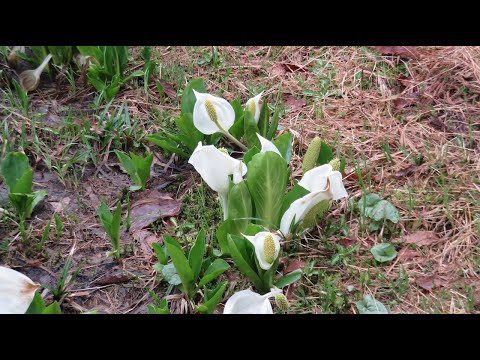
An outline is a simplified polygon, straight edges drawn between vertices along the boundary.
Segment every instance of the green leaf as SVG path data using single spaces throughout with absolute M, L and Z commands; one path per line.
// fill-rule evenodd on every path
M 220 247 L 222 254 L 228 256 L 230 253 L 228 242 L 227 235 L 234 232 L 234 227 L 233 223 L 231 219 L 225 219 L 217 228 L 215 232 L 215 235 L 220 246 Z
M 182 282 L 174 264 L 172 263 L 165 265 L 161 270 L 161 271 L 166 281 L 170 284 L 175 286 L 181 284 Z
M 1 172 L 10 193 L 30 194 L 32 191 L 32 183 L 33 173 L 26 155 L 20 152 L 9 152 L 2 162 L 1 167 Z
M 356 301 L 356 305 L 360 314 L 388 314 L 388 311 L 386 307 L 380 302 L 376 300 L 370 295 L 366 295 L 363 299 L 357 302 Z
M 294 136 L 290 133 L 285 133 L 280 136 L 273 141 L 274 144 L 280 152 L 287 163 L 289 163 L 291 159 L 292 155 L 293 137 Z
M 164 241 L 168 251 L 169 255 L 172 260 L 174 265 L 181 280 L 183 287 L 184 291 L 189 297 L 193 295 L 194 285 L 193 272 L 189 264 L 188 260 L 179 246 L 176 240 L 168 236 L 164 235 Z
M 239 247 L 240 243 L 248 242 L 248 240 L 239 237 L 228 235 L 228 242 L 231 255 L 236 265 L 240 271 L 252 281 L 257 288 L 263 288 L 263 284 L 262 281 L 257 273 L 251 265 L 250 262 L 245 253 L 242 253 Z
M 158 134 L 153 134 L 145 137 L 146 140 L 151 142 L 156 145 L 161 147 L 163 149 L 172 153 L 175 153 L 185 158 L 187 158 L 191 155 L 184 150 L 185 149 L 180 148 L 176 142 L 164 137 L 162 134 L 156 133 Z
M 294 271 L 279 278 L 275 280 L 275 286 L 281 289 L 286 286 L 291 284 L 301 279 L 302 275 L 302 269 L 298 269 Z
M 161 272 L 162 274 L 163 269 L 165 266 L 166 265 L 159 262 L 157 262 L 152 266 L 155 271 L 160 274 Z
M 331 147 L 324 142 L 322 141 L 319 155 L 317 160 L 317 164 L 319 165 L 328 164 L 333 158 L 333 151 Z
M 138 181 L 136 173 L 136 171 L 134 163 L 130 157 L 126 154 L 120 151 L 116 150 L 114 150 L 115 154 L 116 154 L 118 159 L 124 168 L 135 183 L 139 182 Z
M 25 314 L 41 314 L 45 309 L 45 303 L 39 292 L 35 292 L 34 298 L 33 299 L 30 305 Z
M 385 262 L 393 260 L 397 255 L 397 252 L 392 244 L 386 243 L 382 243 L 377 245 L 376 245 L 370 250 L 376 260 L 380 262 Z
M 205 273 L 199 284 L 199 288 L 205 285 L 219 276 L 224 272 L 230 268 L 229 264 L 224 260 L 222 259 L 216 259 L 208 268 Z
M 197 236 L 194 244 L 190 251 L 188 259 L 191 268 L 193 273 L 193 282 L 195 282 L 199 276 L 205 251 L 205 233 L 204 229 L 201 229 Z
M 244 112 L 241 104 L 239 100 L 235 99 L 237 100 L 232 101 L 231 104 L 234 110 L 235 114 L 235 119 L 234 123 L 230 129 L 229 128 L 229 133 L 234 136 L 239 141 L 244 134 L 244 119 L 243 114 Z
M 256 235 L 257 233 L 262 231 L 266 231 L 269 230 L 260 225 L 254 224 L 249 224 L 245 230 L 244 233 L 245 235 L 252 236 Z
M 365 214 L 366 216 L 371 218 L 375 221 L 379 221 L 383 219 L 387 219 L 394 223 L 398 223 L 400 219 L 400 214 L 396 208 L 389 202 L 385 200 L 380 200 L 374 207 L 366 209 Z
M 372 207 L 380 201 L 382 200 L 380 196 L 378 194 L 372 193 L 373 194 L 369 194 L 362 196 L 363 197 L 358 200 L 357 206 L 359 210 L 362 214 L 365 214 L 367 208 L 371 208 Z
M 158 243 L 152 243 L 152 247 L 156 255 L 158 260 L 161 264 L 166 265 L 167 263 L 167 256 L 165 253 L 165 248 L 163 247 Z
M 278 123 L 280 110 L 277 108 L 274 113 L 271 123 L 268 130 L 267 137 L 265 137 L 269 140 L 272 140 L 276 133 L 278 128 Z
M 203 141 L 204 136 L 194 125 L 192 115 L 191 113 L 185 113 L 180 116 L 176 118 L 175 122 L 181 133 L 179 136 L 183 143 L 192 151 L 197 147 L 199 141 Z
M 260 111 L 258 125 L 259 132 L 262 137 L 266 138 L 269 124 L 269 119 L 270 111 L 266 100 L 264 100 L 262 104 L 262 107 Z
M 56 301 L 55 301 L 44 309 L 42 312 L 42 314 L 60 314 L 62 313 L 61 310 L 59 303 Z
M 245 230 L 246 226 L 251 222 L 250 218 L 252 217 L 252 201 L 248 187 L 245 180 L 231 186 L 228 197 L 228 218 L 231 219 L 233 227 L 233 235 L 238 235 Z
M 247 186 L 254 201 L 255 213 L 255 217 L 261 219 L 260 224 L 272 229 L 279 226 L 282 205 L 286 188 L 288 177 L 288 172 L 287 165 L 284 159 L 274 152 L 269 151 L 255 155 L 248 165 L 247 178 Z
M 143 158 L 135 154 L 131 153 L 131 156 L 135 169 L 136 176 L 140 182 L 136 184 L 140 186 L 144 190 L 147 182 L 150 176 L 151 165 L 153 161 L 153 154 L 150 154 Z
M 260 149 L 256 146 L 252 146 L 245 154 L 243 160 L 246 165 L 252 160 L 253 156 L 259 153 L 260 153 Z
M 28 219 L 31 215 L 35 207 L 47 196 L 47 192 L 43 190 L 38 190 L 28 195 L 29 201 L 28 200 L 28 205 L 26 211 L 26 216 Z
M 209 294 L 209 299 L 203 304 L 198 307 L 197 311 L 203 314 L 212 314 L 220 301 L 226 289 L 227 285 L 227 281 L 225 281 L 221 283 Z
M 184 114 L 189 113 L 193 113 L 193 109 L 196 101 L 195 93 L 194 95 L 193 90 L 196 90 L 197 92 L 204 93 L 206 92 L 204 82 L 202 78 L 198 78 L 190 81 L 185 88 L 183 92 L 181 106 L 181 113 Z
M 120 240 L 120 230 L 121 214 L 122 216 L 121 209 L 121 203 L 120 199 L 117 203 L 117 206 L 115 211 L 112 217 L 111 230 L 111 235 L 112 245 L 115 252 L 118 252 L 120 247 L 119 238 Z
M 257 136 L 257 134 L 259 131 L 253 116 L 249 111 L 245 111 L 244 114 L 244 135 L 248 148 L 253 148 L 251 147 L 255 146 L 259 149 L 261 149 L 261 145 L 259 140 Z

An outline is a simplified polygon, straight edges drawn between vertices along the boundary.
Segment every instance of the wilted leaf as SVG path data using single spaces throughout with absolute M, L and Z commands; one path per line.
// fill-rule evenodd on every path
M 162 87 L 164 92 L 169 98 L 174 99 L 176 98 L 176 92 L 173 88 L 173 86 L 166 81 L 162 79 L 160 79 L 159 82 L 160 83 Z
M 294 260 L 289 264 L 284 273 L 287 274 L 292 272 L 298 269 L 302 269 L 306 264 L 306 262 L 301 260 Z
M 133 233 L 146 227 L 160 218 L 176 216 L 180 214 L 182 205 L 182 202 L 172 198 L 167 194 L 152 190 L 147 190 L 140 194 L 138 199 L 132 203 L 131 210 L 131 223 L 130 232 Z
M 165 279 L 169 284 L 173 285 L 177 285 L 181 284 L 181 280 L 173 263 L 172 263 L 165 265 L 162 270 L 162 273 Z
M 357 242 L 357 241 L 353 239 L 349 238 L 343 238 L 338 241 L 340 245 L 341 245 L 346 248 L 348 248 L 358 243 Z
M 50 204 L 52 207 L 55 213 L 59 213 L 64 211 L 68 206 L 70 204 L 71 200 L 69 197 L 65 197 L 59 202 L 50 202 Z
M 419 54 L 416 48 L 416 46 L 374 46 L 373 48 L 377 51 L 381 53 L 383 55 L 397 55 L 401 57 L 412 59 L 417 59 L 419 58 Z
M 387 243 L 383 243 L 375 246 L 371 248 L 371 252 L 376 260 L 380 262 L 385 262 L 393 260 L 397 255 L 397 252 L 392 244 Z
M 398 179 L 412 175 L 416 170 L 418 166 L 412 164 L 406 168 L 399 171 L 395 173 L 394 177 Z
M 126 274 L 120 273 L 114 273 L 116 274 L 111 274 L 104 276 L 103 276 L 92 282 L 91 286 L 102 286 L 112 284 L 125 283 L 129 281 L 131 279 Z
M 404 262 L 413 259 L 419 255 L 417 251 L 409 249 L 410 248 L 402 248 L 398 253 L 398 260 L 402 262 Z
M 402 109 L 416 104 L 418 99 L 418 94 L 409 94 L 399 97 L 394 100 L 394 106 L 397 110 L 401 110 Z
M 363 299 L 355 303 L 360 314 L 388 314 L 388 311 L 386 307 L 380 302 L 376 300 L 370 295 L 366 295 Z
M 288 107 L 292 109 L 290 110 L 298 110 L 305 106 L 306 105 L 306 101 L 303 99 L 296 99 L 292 96 L 294 95 L 289 95 L 286 99 L 284 103 L 285 107 Z
M 417 285 L 418 285 L 422 288 L 428 291 L 431 291 L 432 289 L 441 285 L 441 280 L 435 275 L 431 275 L 433 276 L 427 276 L 417 277 L 416 280 Z
M 404 238 L 404 242 L 407 243 L 414 244 L 418 246 L 424 246 L 434 244 L 440 241 L 438 237 L 434 232 L 430 231 L 420 231 L 409 235 Z
M 154 243 L 160 243 L 163 241 L 151 232 L 147 230 L 142 229 L 135 232 L 132 235 L 133 238 L 140 243 L 141 248 L 144 253 L 144 254 L 149 255 L 153 254 L 152 245 Z
M 287 72 L 283 64 L 275 64 L 272 68 L 270 72 L 270 77 L 284 76 L 283 75 Z

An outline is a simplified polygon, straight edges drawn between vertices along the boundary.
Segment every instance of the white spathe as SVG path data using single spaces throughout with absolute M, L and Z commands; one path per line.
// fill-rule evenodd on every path
M 224 213 L 224 219 L 227 219 L 229 183 L 229 176 L 233 174 L 233 182 L 236 184 L 242 181 L 244 176 L 247 172 L 247 166 L 241 161 L 233 158 L 227 154 L 219 150 L 212 145 L 203 146 L 200 141 L 188 161 L 188 162 L 193 165 L 196 171 L 200 174 L 202 178 L 212 190 L 218 192 Z
M 229 298 L 226 303 L 224 309 L 223 314 L 273 314 L 273 310 L 269 298 L 273 297 L 278 294 L 282 293 L 282 290 L 273 287 L 270 292 L 264 295 L 261 295 L 250 290 L 243 290 L 236 293 Z
M 276 153 L 282 157 L 281 153 L 280 152 L 276 146 L 270 141 L 259 134 L 257 132 L 257 136 L 261 144 L 261 152 L 264 152 L 271 151 Z
M 193 122 L 195 127 L 204 134 L 209 135 L 218 132 L 226 133 L 234 123 L 235 119 L 235 113 L 233 108 L 228 101 L 222 98 L 205 93 L 200 93 L 194 90 L 193 90 L 196 100 L 193 111 Z
M 264 231 L 262 231 L 253 236 L 249 236 L 241 234 L 254 245 L 255 251 L 256 256 L 260 266 L 264 270 L 269 270 L 278 256 L 280 249 L 280 236 L 276 234 Z M 274 246 L 274 250 L 273 261 L 269 262 L 265 253 L 265 237 L 269 235 L 273 238 Z
M 295 224 L 301 222 L 312 208 L 320 202 L 324 200 L 337 200 L 348 196 L 342 181 L 342 174 L 338 171 L 332 171 L 332 165 L 326 164 L 312 169 L 306 172 L 298 184 L 310 192 L 310 193 L 292 203 L 282 217 L 280 225 L 280 231 L 286 236 L 289 232 L 291 223 L 295 217 Z
M 0 314 L 24 314 L 29 307 L 34 297 L 36 289 L 40 287 L 40 285 L 35 283 L 29 278 L 21 273 L 12 269 L 4 267 L 0 267 Z
M 246 109 L 253 112 L 253 114 L 252 114 L 254 118 L 256 123 L 258 124 L 261 110 L 259 104 L 261 97 L 263 94 L 263 90 L 261 93 L 249 99 L 246 104 Z

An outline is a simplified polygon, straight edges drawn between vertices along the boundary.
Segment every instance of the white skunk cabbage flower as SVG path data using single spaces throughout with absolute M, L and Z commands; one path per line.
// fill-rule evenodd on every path
M 263 270 L 269 270 L 277 258 L 279 254 L 280 248 L 280 237 L 279 235 L 264 231 L 262 231 L 253 236 L 242 235 L 254 245 L 256 257 L 260 266 Z
M 301 222 L 312 208 L 321 201 L 326 200 L 337 200 L 348 196 L 342 181 L 342 174 L 338 171 L 332 171 L 332 167 L 329 163 L 314 168 L 306 172 L 298 184 L 310 192 L 310 193 L 292 203 L 282 217 L 280 225 L 280 231 L 286 236 L 289 232 L 291 223 L 295 217 L 295 224 Z
M 260 99 L 263 94 L 263 90 L 262 92 L 254 97 L 250 98 L 246 103 L 246 108 L 253 116 L 255 120 L 256 124 L 258 124 L 261 110 L 259 104 Z
M 244 176 L 247 172 L 247 166 L 242 161 L 235 159 L 224 152 L 216 148 L 212 145 L 204 146 L 199 142 L 197 147 L 187 162 L 193 165 L 196 171 L 200 174 L 202 178 L 212 190 L 218 192 L 221 202 L 224 214 L 224 219 L 227 219 L 228 214 L 229 175 L 233 175 L 233 182 L 236 184 L 242 181 Z
M 36 289 L 40 287 L 40 285 L 35 283 L 29 278 L 21 273 L 12 269 L 4 267 L 0 267 L 0 314 L 24 314 L 28 309 L 34 297 Z
M 276 153 L 282 157 L 281 153 L 280 152 L 276 146 L 270 141 L 259 134 L 257 132 L 257 136 L 261 144 L 261 152 L 264 152 L 271 151 Z
M 196 128 L 204 134 L 209 135 L 218 132 L 227 133 L 230 128 L 234 123 L 235 119 L 235 113 L 233 108 L 227 100 L 205 93 L 200 93 L 194 90 L 193 89 L 196 99 L 193 111 L 193 121 Z
M 236 293 L 229 298 L 226 303 L 224 309 L 223 314 L 273 314 L 273 310 L 269 298 L 274 297 L 278 294 L 282 294 L 282 290 L 275 288 L 271 288 L 269 294 L 261 295 L 250 290 L 243 290 Z

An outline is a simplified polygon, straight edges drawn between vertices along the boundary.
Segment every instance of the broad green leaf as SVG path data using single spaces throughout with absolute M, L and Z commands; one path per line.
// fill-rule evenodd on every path
M 380 200 L 374 207 L 366 209 L 365 214 L 366 216 L 371 218 L 375 221 L 381 221 L 379 220 L 387 219 L 394 223 L 398 223 L 400 219 L 400 213 L 390 202 L 385 200 Z
M 231 255 L 236 265 L 240 271 L 252 281 L 257 288 L 262 288 L 263 284 L 259 276 L 252 266 L 251 266 L 250 262 L 245 253 L 242 253 L 238 246 L 238 244 L 242 242 L 244 243 L 248 241 L 248 240 L 237 237 L 228 234 L 228 242 Z
M 232 101 L 231 104 L 235 112 L 235 119 L 234 123 L 230 129 L 229 128 L 229 133 L 235 137 L 236 139 L 240 140 L 244 133 L 244 123 L 243 112 L 244 112 L 241 104 L 239 100 L 235 99 L 237 100 Z
M 118 159 L 124 168 L 135 183 L 137 183 L 138 179 L 136 181 L 136 171 L 135 166 L 131 158 L 126 154 L 120 151 L 116 150 L 114 150 L 115 154 L 116 154 Z
M 376 260 L 380 262 L 385 262 L 393 260 L 397 255 L 397 252 L 392 244 L 386 243 L 382 243 L 377 245 L 376 245 L 370 250 Z
M 164 136 L 158 133 L 157 134 L 153 134 L 145 137 L 146 140 L 149 141 L 165 150 L 171 152 L 171 153 L 175 153 L 185 158 L 189 158 L 189 153 L 187 153 L 184 149 L 177 147 L 178 144 L 170 139 L 165 138 Z
M 277 108 L 274 113 L 272 120 L 267 133 L 267 137 L 265 137 L 269 140 L 272 140 L 275 135 L 277 131 L 278 126 L 279 114 L 280 110 Z
M 190 251 L 188 259 L 191 268 L 193 273 L 193 281 L 195 282 L 199 276 L 205 251 L 205 233 L 204 229 L 201 229 L 197 236 L 194 244 Z
M 319 165 L 328 164 L 333 158 L 333 151 L 331 147 L 324 142 L 322 141 L 319 155 L 317 160 L 317 164 Z
M 246 181 L 242 181 L 237 184 L 234 184 L 231 188 L 229 192 L 228 199 L 228 217 L 232 222 L 234 232 L 233 233 L 234 235 L 238 235 L 245 230 L 246 226 L 251 222 L 250 218 L 252 217 L 252 201 L 248 187 Z
M 179 136 L 183 142 L 185 146 L 187 146 L 192 152 L 197 146 L 199 141 L 203 141 L 204 136 L 194 125 L 192 115 L 191 113 L 185 113 L 180 116 L 176 118 L 175 122 L 181 133 Z
M 293 137 L 294 136 L 290 133 L 285 133 L 280 136 L 273 141 L 274 144 L 280 152 L 287 163 L 289 163 L 291 159 L 292 155 Z
M 256 154 L 248 164 L 247 179 L 247 186 L 254 201 L 255 213 L 255 217 L 261 219 L 260 224 L 272 229 L 279 226 L 282 205 L 286 188 L 288 177 L 288 170 L 285 160 L 272 151 Z
M 167 256 L 163 247 L 158 243 L 152 243 L 152 247 L 156 255 L 158 260 L 161 264 L 166 265 L 167 263 Z
M 232 220 L 228 219 L 225 219 L 217 228 L 215 232 L 215 235 L 220 246 L 221 251 L 223 255 L 228 256 L 230 253 L 228 242 L 227 235 L 234 232 L 234 226 Z
M 188 261 L 184 254 L 182 250 L 178 248 L 174 241 L 172 242 L 173 239 L 168 236 L 164 236 L 165 245 L 181 280 L 183 285 L 184 291 L 189 297 L 193 295 L 192 293 L 194 289 L 193 286 L 194 284 L 193 273 Z
M 196 90 L 197 92 L 204 93 L 206 92 L 204 82 L 202 78 L 198 78 L 190 81 L 185 88 L 183 92 L 181 104 L 181 113 L 184 114 L 189 113 L 193 113 L 193 109 L 196 101 L 195 93 L 194 95 L 193 90 Z
M 294 271 L 279 278 L 275 281 L 275 286 L 281 289 L 284 287 L 289 285 L 301 279 L 302 275 L 302 269 L 298 269 Z
M 163 267 L 161 271 L 166 281 L 170 284 L 175 286 L 181 284 L 182 282 L 174 264 L 172 263 L 171 263 L 164 266 Z
M 155 271 L 159 274 L 162 273 L 163 269 L 166 265 L 159 262 L 157 262 L 152 266 Z
M 380 196 L 378 194 L 372 193 L 373 194 L 368 194 L 363 196 L 359 199 L 357 204 L 358 208 L 361 213 L 365 214 L 367 208 L 371 208 L 372 207 L 380 201 L 382 200 Z
M 31 215 L 35 207 L 47 196 L 47 192 L 43 190 L 38 190 L 28 195 L 30 202 L 29 200 L 28 206 L 26 210 L 26 216 L 28 219 Z
M 25 314 L 40 314 L 44 311 L 45 307 L 45 303 L 39 292 L 35 292 L 34 298 L 33 299 L 30 305 Z
M 262 137 L 266 138 L 269 125 L 269 119 L 270 111 L 266 100 L 264 100 L 260 111 L 258 125 L 259 132 Z
M 227 285 L 227 281 L 225 281 L 221 283 L 210 293 L 209 299 L 203 304 L 198 307 L 197 306 L 197 311 L 203 314 L 212 314 L 220 301 L 226 289 Z
M 219 276 L 224 272 L 230 268 L 229 264 L 224 260 L 222 259 L 216 259 L 208 268 L 205 273 L 199 284 L 199 288 L 205 285 Z
M 245 235 L 252 236 L 256 235 L 259 232 L 264 231 L 268 231 L 268 229 L 267 229 L 262 226 L 255 224 L 249 224 L 245 230 L 244 233 Z
M 3 176 L 10 193 L 17 193 L 30 194 L 32 191 L 32 183 L 33 173 L 26 155 L 20 152 L 9 152 L 2 162 L 1 167 L 1 172 Z
M 259 153 L 260 153 L 260 149 L 256 146 L 252 146 L 245 154 L 243 160 L 246 165 L 252 160 L 253 156 Z
M 59 303 L 56 301 L 55 301 L 44 309 L 42 312 L 42 314 L 60 314 L 62 313 L 61 310 Z
M 245 111 L 244 114 L 244 135 L 247 145 L 249 149 L 255 146 L 259 149 L 261 149 L 261 145 L 259 140 L 257 136 L 257 134 L 259 131 L 254 119 L 252 115 L 249 111 Z
M 108 206 L 102 201 L 97 211 L 98 214 L 107 233 L 110 235 L 110 231 L 112 220 L 112 215 Z
M 356 305 L 360 314 L 388 314 L 388 311 L 386 307 L 380 302 L 376 300 L 370 295 L 366 295 L 363 299 L 357 302 L 356 301 Z
M 153 154 L 151 153 L 144 158 L 141 157 L 135 154 L 131 153 L 132 162 L 134 163 L 136 173 L 139 180 L 141 182 L 136 185 L 140 185 L 144 190 L 147 182 L 150 176 L 151 165 L 153 161 Z
M 111 236 L 112 244 L 114 251 L 118 252 L 120 245 L 119 241 L 120 235 L 120 230 L 121 214 L 122 216 L 121 209 L 121 202 L 120 199 L 117 203 L 117 206 L 112 217 L 111 230 Z

